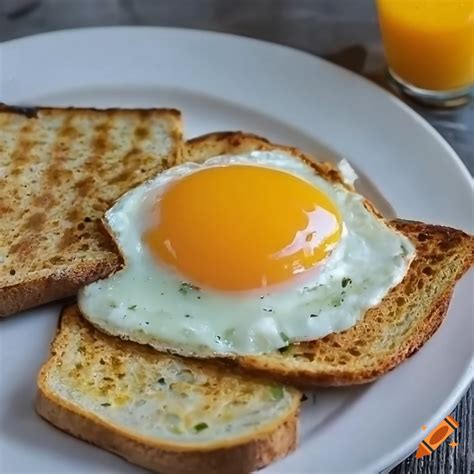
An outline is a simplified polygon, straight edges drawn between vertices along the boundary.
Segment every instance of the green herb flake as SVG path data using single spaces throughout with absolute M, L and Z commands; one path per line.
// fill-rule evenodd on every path
M 318 314 L 313 313 L 308 317 L 313 318 L 315 318 L 319 316 Z
M 334 306 L 332 307 L 337 307 L 341 305 L 344 302 L 346 293 L 345 291 L 342 291 L 340 296 L 333 299 L 331 303 Z
M 194 426 L 194 428 L 196 432 L 200 432 L 208 428 L 208 424 L 204 422 L 200 422 Z
M 180 286 L 179 291 L 181 294 L 185 295 L 190 291 L 200 291 L 200 289 L 199 287 L 192 284 L 186 282 L 182 282 Z
M 108 407 L 112 405 L 109 403 L 102 403 L 101 406 L 106 407 Z
M 280 348 L 277 350 L 282 354 L 286 352 L 291 348 L 291 344 L 288 345 Z
M 111 303 L 108 305 L 112 308 L 117 308 L 117 304 L 112 302 L 113 303 Z
M 284 395 L 283 387 L 280 385 L 274 385 L 270 388 L 272 399 L 276 401 L 277 401 L 282 399 Z
M 342 280 L 341 284 L 343 288 L 346 288 L 347 285 L 352 283 L 352 279 L 347 277 L 344 277 Z
M 280 336 L 285 343 L 288 343 L 289 342 L 289 338 L 284 332 L 280 332 Z
M 137 307 L 136 303 L 135 305 L 129 306 L 128 309 L 131 310 L 135 310 Z
M 165 379 L 162 377 L 158 379 L 158 383 L 162 385 L 166 384 L 165 383 Z

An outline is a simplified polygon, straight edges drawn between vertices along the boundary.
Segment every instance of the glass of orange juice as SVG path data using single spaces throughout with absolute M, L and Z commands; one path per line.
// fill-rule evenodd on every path
M 474 0 L 377 0 L 380 27 L 388 64 L 389 77 L 402 91 L 416 99 L 427 104 L 441 106 L 454 106 L 463 104 L 469 100 L 474 82 Z

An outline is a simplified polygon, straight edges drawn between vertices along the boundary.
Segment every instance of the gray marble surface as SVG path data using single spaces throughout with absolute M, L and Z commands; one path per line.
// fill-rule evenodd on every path
M 122 25 L 145 25 L 186 27 L 228 32 L 262 39 L 295 47 L 327 59 L 368 77 L 385 87 L 383 50 L 380 40 L 375 9 L 373 0 L 0 0 L 0 41 L 53 30 L 91 26 Z M 474 472 L 472 460 L 473 427 L 472 394 L 470 389 L 452 414 L 461 423 L 453 438 L 459 445 L 453 449 L 446 442 L 431 456 L 417 461 L 413 454 L 390 472 L 395 473 L 465 474 Z M 462 108 L 444 111 L 424 108 L 411 103 L 412 107 L 432 124 L 457 152 L 472 174 L 474 173 L 474 102 Z

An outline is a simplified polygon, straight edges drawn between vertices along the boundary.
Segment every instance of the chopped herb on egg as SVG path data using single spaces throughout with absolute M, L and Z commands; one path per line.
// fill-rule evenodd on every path
M 182 282 L 178 291 L 184 295 L 185 295 L 190 291 L 200 291 L 200 289 L 199 287 L 192 284 L 186 282 Z
M 265 312 L 273 312 L 273 309 L 269 308 L 263 308 L 261 309 Z
M 311 292 L 318 289 L 318 288 L 322 286 L 321 284 L 316 284 L 318 285 L 312 286 L 313 287 L 307 286 L 303 287 L 303 292 Z
M 148 325 L 150 324 L 149 321 L 146 321 L 145 324 Z
M 408 248 L 407 250 L 403 244 L 401 244 L 401 252 L 403 257 L 407 256 L 408 254 Z
M 101 406 L 106 407 L 108 407 L 112 405 L 109 403 L 102 403 Z
M 135 310 L 137 307 L 136 303 L 135 305 L 129 306 L 128 309 L 131 310 Z
M 284 353 L 290 349 L 291 345 L 292 344 L 289 344 L 285 346 L 278 349 L 278 350 L 280 353 Z
M 204 422 L 200 422 L 194 426 L 195 431 L 198 432 L 202 431 L 208 428 L 208 424 Z
M 280 336 L 285 343 L 288 343 L 289 342 L 289 338 L 284 332 L 280 332 Z
M 221 337 L 218 335 L 216 335 L 215 338 L 216 342 L 220 342 L 221 341 Z
M 319 316 L 319 314 L 313 313 L 311 315 L 310 313 L 310 318 L 315 318 Z
M 185 314 L 185 317 L 188 318 L 191 316 L 189 314 Z
M 352 284 L 352 279 L 347 277 L 344 277 L 342 280 L 341 284 L 343 288 L 347 288 L 346 287 L 348 284 Z
M 117 304 L 112 302 L 113 303 L 111 303 L 108 305 L 112 308 L 117 308 Z
M 342 291 L 340 296 L 333 299 L 331 303 L 334 306 L 332 307 L 337 307 L 341 305 L 344 301 L 346 292 L 344 291 Z
M 272 385 L 270 389 L 271 395 L 273 400 L 280 400 L 282 399 L 284 395 L 283 388 L 281 385 Z
M 165 383 L 165 381 L 164 377 L 162 377 L 158 379 L 158 383 L 162 385 L 166 384 Z

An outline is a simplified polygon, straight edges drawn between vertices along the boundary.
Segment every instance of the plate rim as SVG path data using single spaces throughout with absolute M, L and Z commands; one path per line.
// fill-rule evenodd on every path
M 21 42 L 28 43 L 40 39 L 57 36 L 79 34 L 90 32 L 95 32 L 99 33 L 141 31 L 147 30 L 154 31 L 169 31 L 191 33 L 232 38 L 244 41 L 259 43 L 274 48 L 281 48 L 293 53 L 305 56 L 314 61 L 324 63 L 325 67 L 329 67 L 349 75 L 354 79 L 364 82 L 368 85 L 377 89 L 390 97 L 396 104 L 433 134 L 451 156 L 467 181 L 471 181 L 472 188 L 474 189 L 472 177 L 466 165 L 451 145 L 435 127 L 406 103 L 401 98 L 364 76 L 308 51 L 284 44 L 252 37 L 240 34 L 194 28 L 167 26 L 112 25 L 107 26 L 100 26 L 65 28 L 28 35 L 0 42 L 0 53 L 3 47 L 21 46 Z
M 377 89 L 390 97 L 394 107 L 401 109 L 428 131 L 437 144 L 443 147 L 446 153 L 456 165 L 466 183 L 474 191 L 474 182 L 467 167 L 456 152 L 443 136 L 424 118 L 398 97 L 362 75 L 353 72 L 307 51 L 282 44 L 241 35 L 215 31 L 189 28 L 158 26 L 102 26 L 82 28 L 60 29 L 12 39 L 0 43 L 0 55 L 5 48 L 15 47 L 22 47 L 22 43 L 29 44 L 38 40 L 71 35 L 83 35 L 93 31 L 98 34 L 119 33 L 123 35 L 129 32 L 148 30 L 153 32 L 166 31 L 193 33 L 204 35 L 229 37 L 239 41 L 260 43 L 267 47 L 284 49 L 293 54 L 304 56 L 309 60 L 322 63 L 324 67 L 332 68 L 337 73 L 343 73 L 350 76 L 352 80 L 363 81 L 367 86 Z M 453 409 L 468 389 L 474 378 L 472 367 L 474 363 L 474 352 L 465 372 L 451 392 L 450 396 L 446 398 L 437 411 L 430 419 L 427 425 L 433 425 Z M 414 450 L 416 446 L 423 437 L 423 433 L 413 433 L 413 435 L 392 452 L 372 463 L 373 468 L 380 471 L 388 469 L 397 464 Z

